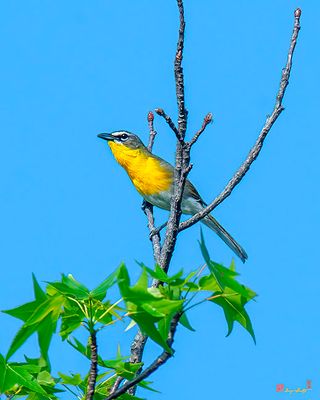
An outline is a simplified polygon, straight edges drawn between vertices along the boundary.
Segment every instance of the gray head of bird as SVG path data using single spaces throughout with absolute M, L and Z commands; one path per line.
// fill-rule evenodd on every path
M 145 147 L 143 143 L 140 138 L 136 135 L 127 131 L 114 131 L 116 132 L 108 133 L 101 133 L 97 135 L 100 138 L 108 141 L 109 142 L 113 142 L 117 144 L 123 145 L 132 149 L 137 149 L 143 147 Z

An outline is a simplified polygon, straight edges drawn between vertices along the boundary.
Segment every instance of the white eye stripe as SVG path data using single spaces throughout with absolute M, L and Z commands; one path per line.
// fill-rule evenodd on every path
M 123 142 L 127 140 L 129 137 L 130 136 L 126 133 L 124 132 L 120 132 L 118 133 L 112 134 L 115 138 L 115 139 Z

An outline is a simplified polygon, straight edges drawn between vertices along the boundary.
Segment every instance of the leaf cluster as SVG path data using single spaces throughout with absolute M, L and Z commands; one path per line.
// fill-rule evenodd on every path
M 194 330 L 188 319 L 190 310 L 206 302 L 219 305 L 223 309 L 228 327 L 228 336 L 233 329 L 235 321 L 246 329 L 255 341 L 255 337 L 251 321 L 244 306 L 257 295 L 252 290 L 238 282 L 238 276 L 233 261 L 228 268 L 211 260 L 202 233 L 200 247 L 205 263 L 201 268 L 185 275 L 183 270 L 169 277 L 157 264 L 153 270 L 140 262 L 141 274 L 137 282 L 131 284 L 129 273 L 125 264 L 121 264 L 115 271 L 93 290 L 90 290 L 71 275 L 63 275 L 59 281 L 48 282 L 43 290 L 33 275 L 34 300 L 4 312 L 22 321 L 22 325 L 13 339 L 5 357 L 0 354 L 0 393 L 16 398 L 23 397 L 31 400 L 56 399 L 59 392 L 67 390 L 81 400 L 86 395 L 89 371 L 84 377 L 77 372 L 68 375 L 60 371 L 57 377 L 52 376 L 49 354 L 50 343 L 54 334 L 58 333 L 62 340 L 91 362 L 92 338 L 109 326 L 123 320 L 129 321 L 126 331 L 136 326 L 169 355 L 173 355 L 172 339 L 177 321 L 189 330 Z M 127 356 L 122 356 L 119 347 L 115 357 L 106 359 L 98 351 L 97 360 L 99 371 L 96 381 L 94 399 L 99 400 L 107 397 L 117 377 L 130 382 L 143 367 L 143 363 L 131 363 Z M 10 359 L 32 334 L 37 335 L 39 347 L 39 358 L 33 359 L 26 357 L 23 362 L 14 362 Z M 79 328 L 88 331 L 88 341 L 84 344 L 73 335 Z M 115 301 L 106 297 L 110 288 L 116 284 L 119 290 L 120 297 Z M 154 390 L 149 386 L 150 382 L 143 381 L 138 384 L 145 389 Z M 139 399 L 125 393 L 119 399 Z

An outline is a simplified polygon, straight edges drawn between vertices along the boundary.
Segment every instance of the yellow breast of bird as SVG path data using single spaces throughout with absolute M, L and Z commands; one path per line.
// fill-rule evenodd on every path
M 173 172 L 157 158 L 153 157 L 142 149 L 131 149 L 121 144 L 109 141 L 108 143 L 115 158 L 120 165 L 125 169 L 138 192 L 143 196 L 156 194 L 170 189 L 173 179 Z

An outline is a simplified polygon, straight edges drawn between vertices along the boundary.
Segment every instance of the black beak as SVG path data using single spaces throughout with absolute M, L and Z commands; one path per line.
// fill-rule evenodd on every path
M 105 140 L 110 141 L 114 141 L 115 139 L 115 137 L 111 134 L 105 133 L 101 133 L 96 136 L 98 137 Z

